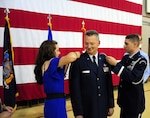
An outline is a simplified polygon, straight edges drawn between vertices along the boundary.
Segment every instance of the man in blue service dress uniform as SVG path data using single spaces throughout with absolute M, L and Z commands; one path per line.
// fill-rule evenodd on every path
M 124 47 L 127 53 L 124 55 L 121 61 L 117 63 L 117 60 L 114 58 L 110 56 L 106 57 L 107 61 L 112 65 L 113 65 L 113 72 L 120 76 L 120 82 L 118 90 L 118 100 L 117 102 L 119 106 L 121 109 L 120 118 L 141 118 L 142 112 L 144 111 L 145 107 L 145 99 L 143 87 L 143 81 L 142 77 L 144 73 L 147 63 L 146 59 L 140 54 L 139 46 L 140 42 L 138 35 L 134 34 L 132 34 L 125 37 Z
M 99 39 L 98 32 L 94 30 L 90 30 L 85 33 L 85 37 L 84 42 L 86 51 L 80 57 L 80 58 L 73 63 L 72 64 L 70 68 L 69 77 L 70 89 L 70 93 L 73 110 L 75 118 L 107 118 L 108 114 L 110 116 L 113 114 L 114 110 L 113 111 L 114 104 L 114 100 L 113 89 L 111 72 L 110 65 L 106 62 L 105 55 L 103 54 L 99 54 L 98 51 L 98 47 L 100 43 Z

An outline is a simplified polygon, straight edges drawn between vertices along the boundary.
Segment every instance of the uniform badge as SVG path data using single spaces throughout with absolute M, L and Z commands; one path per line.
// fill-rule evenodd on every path
M 109 72 L 109 68 L 105 63 L 103 66 L 103 71 L 105 72 Z

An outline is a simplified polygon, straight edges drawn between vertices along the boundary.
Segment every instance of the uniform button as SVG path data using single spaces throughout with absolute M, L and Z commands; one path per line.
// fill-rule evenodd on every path
M 98 94 L 98 96 L 101 96 L 101 94 Z
M 99 80 L 99 78 L 96 79 Z
M 120 85 L 120 88 L 122 88 L 122 85 Z
M 98 86 L 98 89 L 100 89 L 100 86 Z

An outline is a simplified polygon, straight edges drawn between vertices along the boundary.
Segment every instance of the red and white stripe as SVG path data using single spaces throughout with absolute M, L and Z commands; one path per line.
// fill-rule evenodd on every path
M 11 0 L 1 0 L 0 5 L 0 40 L 0 62 L 2 61 L 2 55 L 4 27 L 5 23 L 4 16 L 5 18 L 4 9 L 9 8 L 10 12 L 9 16 L 10 20 L 10 29 L 15 56 L 14 65 L 17 85 L 20 92 L 20 96 L 19 100 L 23 100 L 34 99 L 39 98 L 44 96 L 42 90 L 38 92 L 41 87 L 36 84 L 33 71 L 37 52 L 40 45 L 43 40 L 47 40 L 48 32 L 48 25 L 47 27 L 48 20 L 47 18 L 48 14 L 51 14 L 52 20 L 52 32 L 54 40 L 58 41 L 61 52 L 61 55 L 65 55 L 67 53 L 71 51 L 77 50 L 82 51 L 82 33 L 81 29 L 82 25 L 82 21 L 84 20 L 86 30 L 93 29 L 98 31 L 100 35 L 101 44 L 99 48 L 99 51 L 115 57 L 120 60 L 124 52 L 123 46 L 124 42 L 124 39 L 127 34 L 136 33 L 141 34 L 142 22 L 142 0 L 88 0 L 38 0 L 27 0 L 23 1 L 17 0 L 9 1 Z M 0 86 L 2 86 L 2 68 L 1 62 L 0 64 Z M 64 83 L 67 84 L 67 79 Z M 3 88 L 0 87 L 0 92 Z M 68 88 L 66 84 L 66 91 Z M 32 94 L 36 93 L 37 95 Z

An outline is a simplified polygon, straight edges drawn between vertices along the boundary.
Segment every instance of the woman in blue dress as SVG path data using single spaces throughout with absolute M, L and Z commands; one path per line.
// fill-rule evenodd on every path
M 44 86 L 44 91 L 46 94 L 46 98 L 44 106 L 44 117 L 47 118 L 67 118 L 66 105 L 66 101 L 64 91 L 64 85 L 65 65 L 66 65 L 74 61 L 81 56 L 79 52 L 71 52 L 64 56 L 60 57 L 59 58 L 60 53 L 59 49 L 58 44 L 56 41 L 52 40 L 47 40 L 43 42 L 40 47 L 39 50 L 36 61 L 35 70 L 34 68 L 35 77 L 37 81 L 38 84 L 43 84 Z

